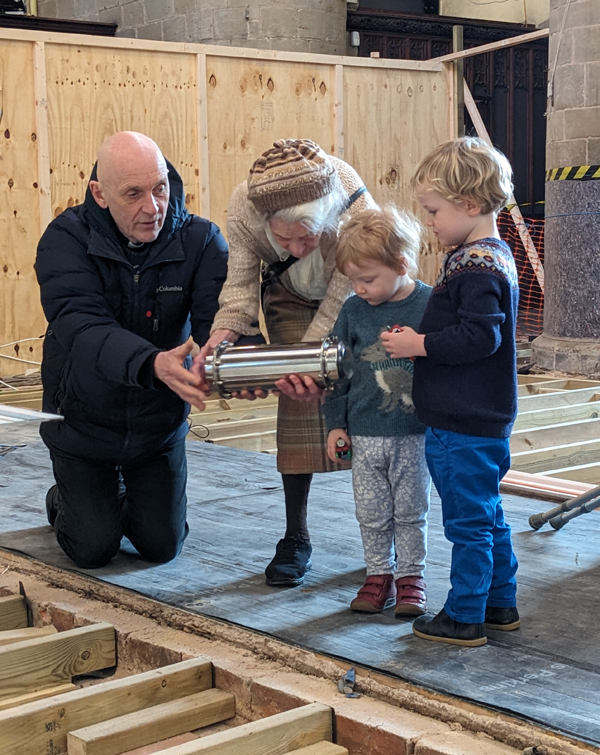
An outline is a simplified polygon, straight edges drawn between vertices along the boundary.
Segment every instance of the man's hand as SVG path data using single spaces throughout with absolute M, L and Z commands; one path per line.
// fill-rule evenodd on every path
M 327 452 L 329 459 L 333 462 L 340 462 L 340 459 L 336 456 L 336 452 L 340 450 L 337 444 L 337 440 L 343 440 L 346 447 L 351 447 L 351 440 L 346 431 L 342 428 L 335 428 L 329 432 L 327 440 Z
M 392 358 L 410 358 L 420 356 L 427 356 L 424 344 L 425 336 L 417 333 L 411 328 L 404 326 L 400 332 L 382 332 L 381 339 L 386 351 Z
M 193 343 L 191 339 L 185 343 L 171 350 L 158 352 L 154 362 L 154 375 L 163 382 L 181 398 L 201 411 L 205 408 L 204 402 L 209 394 L 201 389 L 202 382 L 199 375 L 187 370 L 183 366 L 184 361 L 193 348 Z
M 325 393 L 324 389 L 318 386 L 311 377 L 305 375 L 302 379 L 298 374 L 291 374 L 275 382 L 277 390 L 272 392 L 276 395 L 283 394 L 293 399 L 306 402 L 321 399 Z

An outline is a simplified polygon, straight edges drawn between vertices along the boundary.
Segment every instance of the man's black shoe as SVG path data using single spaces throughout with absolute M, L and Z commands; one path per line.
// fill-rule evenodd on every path
M 45 501 L 48 521 L 51 526 L 54 526 L 58 511 L 58 507 L 60 498 L 60 494 L 58 490 L 58 486 L 55 484 L 48 490 Z
M 311 559 L 312 547 L 309 540 L 299 535 L 295 534 L 282 539 L 277 543 L 275 556 L 265 570 L 267 584 L 274 586 L 295 586 L 302 583 L 306 572 L 311 567 Z
M 463 623 L 453 620 L 443 609 L 434 617 L 426 615 L 419 617 L 413 622 L 413 633 L 420 638 L 464 646 L 480 646 L 486 644 L 485 625 L 481 623 Z
M 485 628 L 503 631 L 512 631 L 518 629 L 520 625 L 520 619 L 518 611 L 516 607 L 504 608 L 487 606 L 485 614 Z

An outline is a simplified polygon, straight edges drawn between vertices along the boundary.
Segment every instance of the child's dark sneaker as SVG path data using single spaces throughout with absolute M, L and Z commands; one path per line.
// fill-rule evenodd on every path
M 385 608 L 393 605 L 396 595 L 396 589 L 392 574 L 385 574 L 383 575 L 372 575 L 367 577 L 365 582 L 358 592 L 356 598 L 351 602 L 350 607 L 354 611 L 370 613 L 376 613 L 380 612 Z
M 302 583 L 306 572 L 311 566 L 312 547 L 309 540 L 299 535 L 295 534 L 279 540 L 274 557 L 265 570 L 267 584 L 273 586 L 295 586 Z
M 464 646 L 480 646 L 486 644 L 485 625 L 481 623 L 463 623 L 453 620 L 443 609 L 435 616 L 423 616 L 416 619 L 413 623 L 413 633 L 420 638 Z
M 518 611 L 516 607 L 504 608 L 487 606 L 485 614 L 485 628 L 502 631 L 512 631 L 518 629 L 520 625 L 520 619 Z
M 420 616 L 426 612 L 427 602 L 425 590 L 427 586 L 421 577 L 413 576 L 405 576 L 397 579 L 395 583 L 397 592 L 396 599 L 395 616 Z

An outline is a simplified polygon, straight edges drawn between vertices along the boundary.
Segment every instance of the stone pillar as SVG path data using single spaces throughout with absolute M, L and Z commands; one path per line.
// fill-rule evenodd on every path
M 545 279 L 544 328 L 542 335 L 533 342 L 533 358 L 540 369 L 599 378 L 600 374 L 600 170 L 597 178 L 590 180 L 548 180 L 546 185 Z M 550 24 L 549 79 L 552 83 L 547 110 L 547 170 L 600 165 L 600 0 L 571 0 L 566 17 L 567 0 L 550 0 Z M 565 174 L 560 169 L 555 178 Z
M 168 41 L 203 43 L 339 55 L 346 54 L 346 18 L 347 0 L 38 0 L 38 12 L 40 16 L 112 23 L 118 23 L 117 36 Z

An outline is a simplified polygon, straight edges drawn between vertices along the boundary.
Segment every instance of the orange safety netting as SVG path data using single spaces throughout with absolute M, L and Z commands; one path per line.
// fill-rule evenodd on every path
M 544 219 L 523 218 L 525 226 L 521 226 L 521 235 L 511 213 L 505 209 L 499 214 L 498 225 L 501 237 L 505 240 L 512 249 L 517 268 L 520 293 L 517 323 L 517 335 L 525 337 L 541 335 L 543 328 L 543 315 L 544 297 L 540 279 L 543 283 L 544 241 Z

